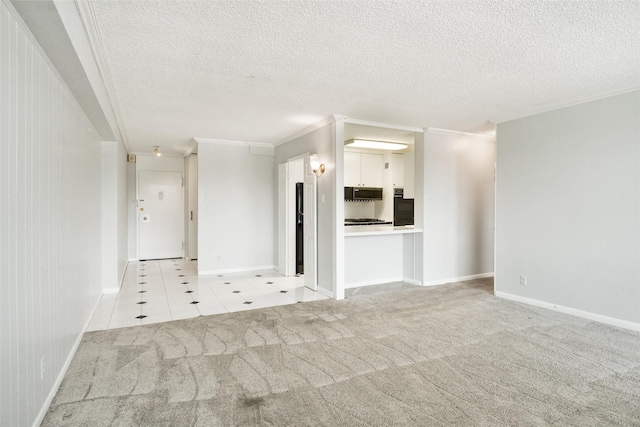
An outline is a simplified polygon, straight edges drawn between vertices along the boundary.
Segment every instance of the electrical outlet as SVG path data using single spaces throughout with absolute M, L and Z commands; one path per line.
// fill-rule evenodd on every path
M 41 359 L 40 369 L 41 379 L 41 381 L 44 377 L 45 369 L 45 359 L 44 355 Z
M 520 276 L 520 285 L 522 286 L 526 286 L 527 284 L 527 277 L 525 276 Z

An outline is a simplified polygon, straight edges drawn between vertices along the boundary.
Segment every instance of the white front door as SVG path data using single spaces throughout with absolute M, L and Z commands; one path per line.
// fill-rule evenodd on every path
M 317 246 L 317 228 L 316 219 L 317 215 L 316 210 L 316 177 L 311 169 L 308 154 L 304 160 L 304 257 L 304 279 L 305 287 L 317 291 L 317 262 L 316 258 Z
M 138 171 L 138 228 L 139 244 L 138 258 L 142 260 L 148 259 L 181 258 L 183 254 L 184 226 L 183 218 L 184 208 L 182 172 L 165 171 Z

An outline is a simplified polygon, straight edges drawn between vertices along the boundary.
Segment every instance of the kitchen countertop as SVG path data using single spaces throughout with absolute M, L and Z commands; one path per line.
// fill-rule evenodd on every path
M 412 226 L 374 225 L 370 225 L 366 226 L 351 226 L 343 228 L 345 237 L 354 236 L 386 235 L 387 234 L 398 234 L 421 233 L 423 229 L 415 228 Z

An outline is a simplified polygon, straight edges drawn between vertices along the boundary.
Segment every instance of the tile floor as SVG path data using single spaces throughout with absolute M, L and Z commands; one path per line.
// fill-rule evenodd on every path
M 304 287 L 303 277 L 284 277 L 274 270 L 270 270 L 202 276 L 197 276 L 197 261 L 188 261 L 180 259 L 132 262 L 128 265 L 122 287 L 118 294 L 107 294 L 103 295 L 87 330 L 92 331 L 134 326 L 229 312 L 233 312 L 324 299 L 328 298 L 321 293 L 312 291 Z

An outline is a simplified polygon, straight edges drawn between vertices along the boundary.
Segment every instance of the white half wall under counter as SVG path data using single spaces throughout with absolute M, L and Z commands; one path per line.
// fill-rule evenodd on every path
M 422 229 L 389 226 L 359 226 L 345 227 L 345 273 L 344 278 L 345 288 L 349 288 L 401 281 L 420 285 L 421 281 L 416 276 L 415 254 L 416 234 L 422 233 Z

